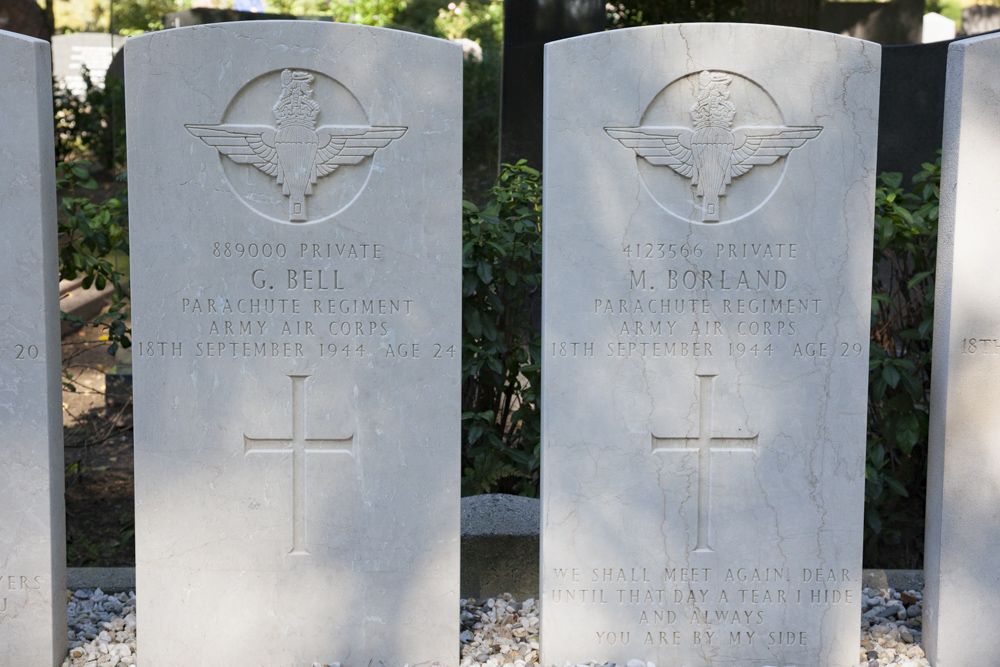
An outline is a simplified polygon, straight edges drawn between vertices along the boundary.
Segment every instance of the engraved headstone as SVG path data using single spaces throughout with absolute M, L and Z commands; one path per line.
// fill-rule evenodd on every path
M 559 42 L 547 47 L 543 333 L 542 662 L 547 665 L 596 660 L 622 664 L 635 657 L 661 665 L 842 667 L 856 663 L 860 598 L 870 283 L 880 46 L 848 37 L 773 26 L 702 24 L 636 28 Z
M 1000 664 L 1000 645 L 992 634 L 976 632 L 975 625 L 983 618 L 995 618 L 1000 612 L 998 569 L 1000 565 L 1000 464 L 997 459 L 1000 429 L 1000 415 L 991 407 L 1000 397 L 1000 282 L 996 270 L 997 223 L 1000 201 L 997 186 L 1000 169 L 1000 82 L 995 75 L 1000 64 L 1000 35 L 984 35 L 952 43 L 948 55 L 935 303 L 934 358 L 931 392 L 925 556 L 924 646 L 933 665 L 943 667 L 978 664 Z
M 130 39 L 125 48 L 128 120 L 134 343 L 137 586 L 143 590 L 138 615 L 144 666 L 188 665 L 195 653 L 204 664 L 457 664 L 457 622 L 446 610 L 457 608 L 459 582 L 461 46 L 419 35 L 344 24 L 292 21 L 234 23 L 183 28 Z
M 61 391 L 55 177 L 49 44 L 37 39 L 0 31 L 0 177 L 0 241 L 5 249 L 0 296 L 0 665 L 26 666 L 60 665 L 66 653 L 65 548 Z
M 70 33 L 53 36 L 51 40 L 52 47 L 53 77 L 75 95 L 83 97 L 87 87 L 82 74 L 85 66 L 93 83 L 98 88 L 103 88 L 106 75 L 112 63 L 113 58 L 123 45 L 125 40 L 124 36 L 99 33 Z

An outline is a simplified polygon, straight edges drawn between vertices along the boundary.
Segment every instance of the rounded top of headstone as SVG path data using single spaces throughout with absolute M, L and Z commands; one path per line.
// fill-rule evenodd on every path
M 540 499 L 503 494 L 486 494 L 462 498 L 461 505 L 461 532 L 462 536 L 501 535 L 529 536 L 539 534 L 540 520 Z

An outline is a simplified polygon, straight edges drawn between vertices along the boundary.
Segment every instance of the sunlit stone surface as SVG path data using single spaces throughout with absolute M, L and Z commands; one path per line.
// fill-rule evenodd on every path
M 0 243 L 5 255 L 0 265 L 0 434 L 0 666 L 39 666 L 60 664 L 66 652 L 65 561 L 65 521 L 63 491 L 63 442 L 62 438 L 56 208 L 50 52 L 48 42 L 0 30 Z
M 660 665 L 844 667 L 857 661 L 860 608 L 866 401 L 874 188 L 880 53 L 878 45 L 829 34 L 762 25 L 666 25 L 615 31 L 548 44 L 546 89 L 542 539 L 542 664 L 597 660 L 622 663 L 637 657 Z
M 138 631 L 143 667 L 190 666 L 190 655 L 205 665 L 350 665 L 457 664 L 459 549 L 461 47 L 444 41 L 402 32 L 319 22 L 254 22 L 175 29 L 131 39 L 126 46 L 135 372 Z
M 1000 663 L 1000 645 L 992 634 L 976 631 L 977 622 L 1000 615 L 1000 584 L 997 579 L 1000 545 L 1000 416 L 993 408 L 1000 395 L 1000 284 L 996 269 L 996 248 L 1000 238 L 1000 195 L 997 188 L 1000 171 L 1000 83 L 996 75 L 1000 60 L 1000 38 L 994 35 L 961 40 L 949 47 L 941 184 L 941 200 L 935 302 L 934 344 L 928 473 L 925 568 L 924 643 L 934 667 Z

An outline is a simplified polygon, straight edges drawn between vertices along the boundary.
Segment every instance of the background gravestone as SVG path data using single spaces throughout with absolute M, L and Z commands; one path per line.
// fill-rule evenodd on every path
M 823 3 L 820 24 L 822 30 L 873 41 L 883 45 L 921 43 L 922 18 L 925 10 L 925 0 L 895 0 L 890 2 L 853 2 L 827 1 Z
M 991 35 L 956 42 L 949 48 L 935 300 L 934 347 L 929 438 L 923 642 L 931 663 L 937 667 L 1000 663 L 1000 646 L 991 635 L 976 631 L 981 618 L 995 618 L 1000 612 L 997 571 L 1000 566 L 1000 463 L 997 458 L 1000 415 L 989 407 L 1000 399 L 1000 294 L 995 249 L 1000 240 L 997 222 L 1000 199 L 997 187 L 1000 170 L 1000 105 L 996 104 L 1000 91 L 1000 36 Z M 977 604 L 969 605 L 971 591 Z
M 92 81 L 96 87 L 103 88 L 105 78 L 114 57 L 124 44 L 125 36 L 100 33 L 70 33 L 53 36 L 51 40 L 52 47 L 53 77 L 74 94 L 82 98 L 87 89 L 82 75 L 83 65 L 88 69 Z
M 515 163 L 520 159 L 525 159 L 530 167 L 539 168 L 542 161 L 542 104 L 544 45 L 549 42 L 603 30 L 606 22 L 605 2 L 598 0 L 505 0 L 504 7 L 503 73 L 501 91 L 500 162 Z
M 63 459 L 54 152 L 49 45 L 44 41 L 0 31 L 0 91 L 0 212 L 0 240 L 7 254 L 0 274 L 4 287 L 0 295 L 0 666 L 26 666 L 60 665 L 66 654 L 67 636 L 65 593 L 65 519 L 63 495 Z
M 165 28 L 175 28 L 214 23 L 245 21 L 295 19 L 292 15 L 275 14 L 202 7 L 197 7 L 164 14 L 163 21 Z
M 703 24 L 636 28 L 565 41 L 547 46 L 543 354 L 541 589 L 544 664 L 641 660 L 670 665 L 844 667 L 858 660 L 874 182 L 880 46 L 846 37 L 774 26 Z
M 409 33 L 342 24 L 292 21 L 195 26 L 130 39 L 125 48 L 129 158 L 134 350 L 137 587 L 142 591 L 138 613 L 144 667 L 188 665 L 193 654 L 206 664 L 457 664 L 459 562 L 461 191 L 461 46 Z
M 1000 7 L 988 5 L 975 5 L 962 8 L 962 14 L 961 31 L 963 36 L 970 36 L 1000 30 Z
M 890 46 L 883 49 L 881 85 L 881 100 L 892 100 L 892 104 L 881 104 L 879 123 L 878 172 L 901 172 L 907 180 L 921 170 L 921 164 L 933 160 L 936 152 L 942 147 L 942 132 L 945 97 L 946 67 L 948 50 L 953 41 L 925 44 Z

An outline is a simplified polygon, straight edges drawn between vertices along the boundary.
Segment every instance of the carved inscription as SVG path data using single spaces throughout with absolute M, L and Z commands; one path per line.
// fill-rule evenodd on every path
M 41 590 L 43 583 L 43 576 L 0 574 L 0 613 L 4 613 L 16 615 L 15 605 L 17 601 L 30 602 L 29 592 Z M 24 591 L 23 595 L 12 596 L 8 593 L 18 593 Z
M 695 99 L 689 111 L 694 127 L 666 126 L 657 123 L 628 128 L 604 128 L 608 134 L 636 153 L 637 157 L 656 167 L 668 166 L 681 177 L 690 180 L 699 213 L 695 222 L 714 223 L 738 217 L 731 214 L 724 217 L 721 201 L 732 181 L 748 173 L 757 165 L 770 165 L 820 134 L 822 126 L 734 126 L 734 121 L 741 112 L 731 98 L 730 86 L 734 81 L 734 74 L 705 70 L 697 74 L 697 84 L 692 89 Z
M 867 352 L 866 341 L 811 337 L 807 333 L 814 323 L 823 323 L 829 308 L 827 300 L 798 285 L 811 283 L 809 259 L 795 242 L 767 243 L 668 243 L 646 242 L 623 243 L 621 256 L 627 265 L 622 286 L 627 288 L 627 297 L 593 294 L 588 303 L 587 315 L 605 321 L 615 337 L 609 340 L 557 340 L 550 343 L 546 353 L 550 357 L 592 358 L 599 357 L 649 360 L 683 358 L 783 358 L 792 360 L 855 359 Z
M 960 342 L 961 348 L 961 354 L 966 355 L 992 356 L 1000 354 L 1000 338 L 970 338 L 962 338 Z
M 354 457 L 354 439 L 353 435 L 342 438 L 330 439 L 311 438 L 306 435 L 306 414 L 307 406 L 306 381 L 310 376 L 288 375 L 292 382 L 292 434 L 290 438 L 260 438 L 244 435 L 244 447 L 245 455 L 263 454 L 286 454 L 290 452 L 292 456 L 293 513 L 292 520 L 293 545 L 289 555 L 309 555 L 306 539 L 307 522 L 306 509 L 306 492 L 307 454 L 313 452 L 346 454 Z
M 712 391 L 715 375 L 698 375 L 699 387 L 699 419 L 698 434 L 695 438 L 685 437 L 662 437 L 652 434 L 652 453 L 657 454 L 666 454 L 674 452 L 692 452 L 697 454 L 697 464 L 696 469 L 698 494 L 697 517 L 697 543 L 695 551 L 702 552 L 711 552 L 711 518 L 712 452 L 755 452 L 758 439 L 757 434 L 745 437 L 728 437 L 716 435 L 713 428 Z
M 208 250 L 211 258 L 233 268 L 232 277 L 223 282 L 227 290 L 210 297 L 201 292 L 180 292 L 168 304 L 179 321 L 192 325 L 180 340 L 134 341 L 136 356 L 164 359 L 188 357 L 222 359 L 275 358 L 328 360 L 332 361 L 367 360 L 401 361 L 455 359 L 461 350 L 456 341 L 432 340 L 408 340 L 397 334 L 408 319 L 421 316 L 419 303 L 404 294 L 379 295 L 370 288 L 370 276 L 381 270 L 386 251 L 382 243 L 280 243 L 222 240 L 212 242 Z M 357 271 L 370 265 L 371 271 Z
M 310 72 L 286 69 L 281 72 L 282 93 L 272 109 L 277 126 L 225 124 L 205 125 L 190 124 L 185 126 L 189 132 L 217 150 L 219 154 L 240 165 L 250 165 L 273 179 L 284 197 L 288 198 L 288 221 L 294 223 L 307 222 L 306 196 L 312 195 L 317 179 L 331 175 L 341 166 L 358 164 L 405 134 L 407 127 L 364 127 L 344 125 L 326 125 L 316 128 L 316 120 L 321 112 L 320 105 L 314 100 L 311 85 L 316 77 Z
M 647 566 L 556 567 L 550 571 L 557 586 L 545 591 L 546 603 L 558 606 L 627 607 L 635 621 L 632 626 L 594 630 L 581 640 L 594 646 L 681 647 L 686 646 L 813 646 L 820 640 L 806 629 L 795 627 L 795 613 L 787 614 L 787 608 L 854 604 L 856 574 L 848 569 L 767 567 L 661 567 Z

